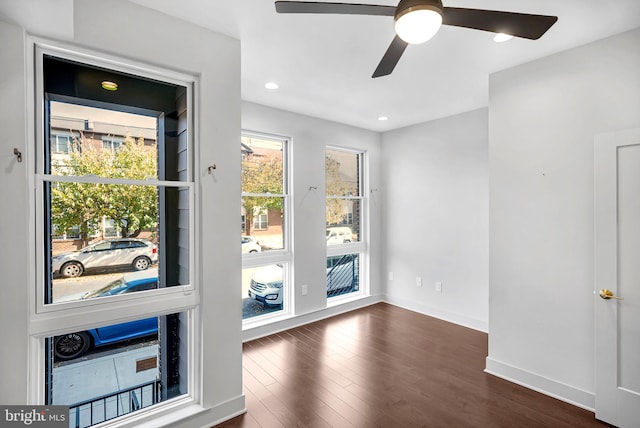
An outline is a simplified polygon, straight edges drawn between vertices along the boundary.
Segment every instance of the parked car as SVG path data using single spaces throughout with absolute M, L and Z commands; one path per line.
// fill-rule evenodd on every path
M 144 319 L 132 321 L 58 336 L 54 337 L 54 353 L 57 360 L 67 360 L 81 357 L 90 349 L 107 345 L 157 334 L 158 330 L 158 316 Z M 158 275 L 156 269 L 146 271 L 128 274 L 100 289 L 84 293 L 79 299 L 85 299 L 122 294 L 158 288 Z
M 242 243 L 242 253 L 251 253 L 260 252 L 263 250 L 262 249 L 259 243 L 255 237 L 249 236 L 243 236 L 241 237 Z
M 326 229 L 326 241 L 329 245 L 333 244 L 337 244 L 346 243 L 352 242 L 352 230 L 348 227 L 330 227 Z
M 123 239 L 105 240 L 92 244 L 80 250 L 57 255 L 52 258 L 52 273 L 67 277 L 80 277 L 83 273 L 93 270 L 103 270 L 127 267 L 137 271 L 148 269 L 151 265 L 158 262 L 157 246 L 151 242 L 143 239 L 131 238 L 121 238 Z
M 282 266 L 278 264 L 263 267 L 256 270 L 252 276 L 248 292 L 250 298 L 268 306 L 278 306 L 283 304 L 283 294 L 282 292 L 283 284 Z M 359 273 L 357 270 L 356 254 L 348 254 L 348 255 L 329 257 L 327 259 L 327 296 L 336 295 L 358 289 Z
M 256 270 L 252 276 L 248 293 L 249 297 L 260 302 L 265 305 L 275 306 L 282 305 L 283 301 L 283 297 L 282 288 L 283 284 L 282 273 L 282 265 L 278 264 L 263 267 Z

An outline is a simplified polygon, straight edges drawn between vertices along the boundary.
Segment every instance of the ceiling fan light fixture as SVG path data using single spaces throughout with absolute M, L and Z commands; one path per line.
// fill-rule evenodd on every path
M 401 8 L 401 3 L 395 16 L 395 31 L 400 38 L 407 43 L 412 44 L 418 44 L 426 42 L 436 34 L 442 24 L 442 9 L 434 5 L 428 4 L 419 4 L 404 8 Z

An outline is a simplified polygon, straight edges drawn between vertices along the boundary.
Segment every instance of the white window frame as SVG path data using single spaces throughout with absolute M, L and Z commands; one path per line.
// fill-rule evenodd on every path
M 242 130 L 242 136 L 278 141 L 283 142 L 283 194 L 268 194 L 272 197 L 282 197 L 284 212 L 282 225 L 283 241 L 283 249 L 252 253 L 242 253 L 242 269 L 260 267 L 275 264 L 282 264 L 283 274 L 283 306 L 282 310 L 269 313 L 264 315 L 243 319 L 243 330 L 264 325 L 293 316 L 294 312 L 292 282 L 292 254 L 293 206 L 291 199 L 293 189 L 291 161 L 292 157 L 292 141 L 289 137 L 252 131 Z M 266 196 L 263 194 L 258 194 L 242 192 L 242 197 L 249 196 Z
M 359 196 L 326 195 L 326 200 L 333 199 L 338 199 L 347 201 L 360 200 L 360 213 L 359 240 L 355 242 L 327 245 L 326 246 L 325 266 L 327 257 L 340 256 L 350 254 L 358 254 L 359 258 L 359 291 L 326 298 L 328 307 L 337 305 L 362 298 L 369 295 L 369 249 L 369 196 L 365 189 L 368 189 L 368 156 L 366 150 L 327 145 L 325 148 L 325 157 L 327 150 L 339 151 L 360 156 L 359 169 Z
M 115 423 L 119 425 L 150 416 L 155 416 L 200 404 L 201 397 L 201 366 L 199 357 L 201 346 L 195 338 L 199 336 L 199 307 L 200 301 L 198 272 L 195 268 L 199 262 L 195 249 L 201 244 L 196 230 L 198 226 L 196 192 L 199 177 L 194 173 L 194 159 L 198 159 L 196 135 L 198 126 L 196 110 L 197 106 L 198 80 L 195 76 L 92 51 L 71 45 L 29 36 L 26 47 L 35 53 L 34 62 L 27 62 L 27 72 L 35 78 L 27 85 L 27 95 L 36 100 L 35 111 L 28 113 L 28 119 L 34 130 L 28 134 L 30 146 L 34 148 L 36 163 L 28 166 L 30 186 L 35 194 L 30 199 L 31 224 L 30 235 L 31 253 L 35 255 L 35 261 L 29 261 L 33 274 L 30 279 L 29 294 L 30 305 L 29 316 L 30 346 L 28 395 L 30 403 L 45 404 L 46 383 L 45 356 L 45 339 L 56 335 L 139 319 L 176 313 L 186 313 L 187 335 L 180 339 L 186 342 L 187 372 L 182 374 L 186 379 L 187 393 L 121 417 Z M 92 301 L 44 304 L 45 271 L 44 249 L 48 242 L 44 232 L 44 182 L 66 182 L 121 184 L 159 186 L 186 189 L 189 196 L 189 284 L 153 290 L 149 292 L 109 297 Z M 108 179 L 93 177 L 69 177 L 44 174 L 45 121 L 44 104 L 43 60 L 44 54 L 92 66 L 100 67 L 186 87 L 188 104 L 187 117 L 189 125 L 187 133 L 189 159 L 187 181 Z

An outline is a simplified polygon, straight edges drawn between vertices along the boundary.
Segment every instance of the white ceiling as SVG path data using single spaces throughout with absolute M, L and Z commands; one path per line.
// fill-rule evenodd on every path
M 242 78 L 242 99 L 248 101 L 378 131 L 384 131 L 488 106 L 488 77 L 491 73 L 634 28 L 640 27 L 640 0 L 444 0 L 444 6 L 488 9 L 559 16 L 558 22 L 538 41 L 517 39 L 501 44 L 492 42 L 492 33 L 474 30 L 443 26 L 437 35 L 427 43 L 408 47 L 393 73 L 389 76 L 372 79 L 371 75 L 394 36 L 392 17 L 343 15 L 276 14 L 273 0 L 130 0 L 137 3 L 241 40 Z M 346 0 L 345 2 L 396 5 L 396 0 Z M 275 91 L 263 88 L 267 81 L 277 82 L 281 87 Z M 383 122 L 376 119 L 380 116 L 388 116 L 389 120 Z M 193 46 L 205 50 L 207 46 Z

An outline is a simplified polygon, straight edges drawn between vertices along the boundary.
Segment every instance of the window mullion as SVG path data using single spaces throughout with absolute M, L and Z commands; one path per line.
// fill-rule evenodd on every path
M 71 183 L 94 184 L 113 184 L 122 185 L 145 186 L 168 187 L 192 187 L 194 183 L 185 181 L 172 181 L 145 179 L 145 180 L 115 178 L 91 176 L 52 175 L 50 174 L 36 174 L 36 179 L 40 181 L 49 182 Z
M 284 198 L 288 195 L 284 194 L 266 193 L 252 193 L 244 192 L 240 195 L 243 197 L 264 197 L 266 198 L 269 197 Z

